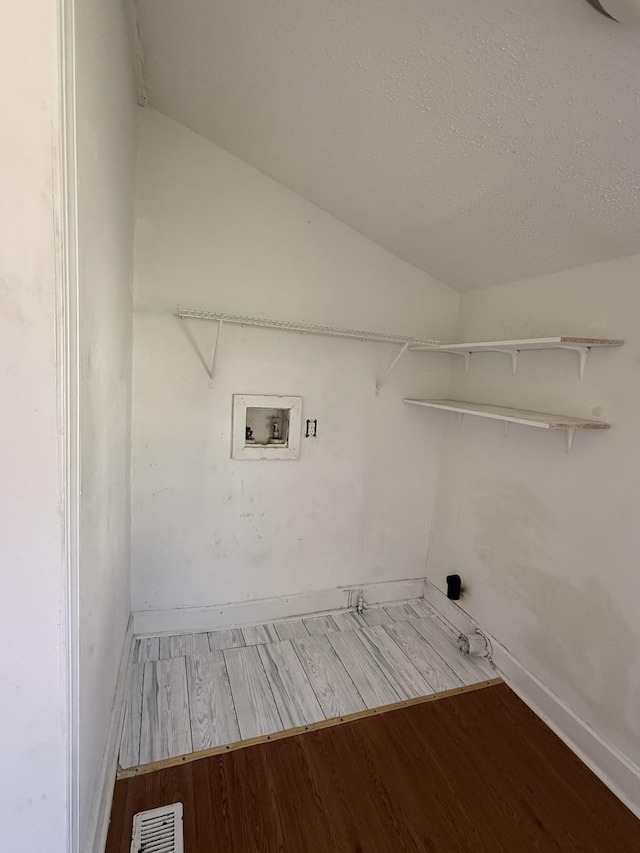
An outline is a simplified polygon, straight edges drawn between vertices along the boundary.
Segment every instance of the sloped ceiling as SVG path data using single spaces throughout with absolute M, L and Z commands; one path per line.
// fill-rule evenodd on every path
M 640 31 L 607 20 L 582 0 L 201 0 L 138 0 L 138 17 L 150 105 L 241 158 L 415 266 L 460 290 L 525 278 L 640 251 Z

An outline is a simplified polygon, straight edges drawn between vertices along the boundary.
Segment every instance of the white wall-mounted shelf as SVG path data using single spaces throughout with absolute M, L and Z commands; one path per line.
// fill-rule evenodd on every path
M 623 345 L 624 340 L 565 336 L 556 337 L 534 338 L 499 341 L 487 341 L 456 343 L 443 343 L 435 345 L 411 345 L 410 350 L 431 352 L 435 351 L 461 355 L 465 357 L 465 367 L 468 372 L 471 353 L 488 352 L 503 352 L 511 356 L 512 372 L 515 376 L 519 352 L 530 350 L 563 349 L 574 351 L 579 355 L 579 376 L 583 377 L 588 356 L 592 347 L 617 347 Z
M 354 339 L 362 341 L 398 344 L 402 347 L 388 369 L 376 385 L 377 394 L 391 372 L 410 346 L 422 349 L 431 349 L 438 346 L 438 342 L 418 339 L 414 337 L 391 334 L 285 321 L 256 317 L 236 315 L 184 308 L 179 305 L 175 314 L 181 319 L 191 319 L 213 321 L 218 324 L 218 332 L 215 345 L 213 360 L 209 374 L 210 384 L 213 384 L 222 328 L 224 324 L 231 324 L 267 328 L 313 335 Z
M 565 431 L 567 442 L 567 452 L 570 452 L 576 430 L 607 430 L 612 425 L 599 421 L 587 420 L 561 415 L 509 408 L 463 401 L 449 400 L 437 400 L 405 399 L 404 403 L 455 412 L 460 422 L 465 414 L 501 421 L 505 424 L 505 435 L 508 434 L 509 424 L 514 423 L 542 429 Z

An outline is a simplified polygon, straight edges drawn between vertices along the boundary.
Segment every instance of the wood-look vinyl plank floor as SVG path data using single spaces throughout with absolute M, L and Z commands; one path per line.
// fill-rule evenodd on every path
M 354 611 L 202 633 L 140 638 L 134 642 L 133 657 L 139 667 L 138 680 L 131 685 L 121 740 L 120 763 L 123 769 L 163 757 L 179 756 L 190 741 L 194 750 L 207 749 L 250 737 L 348 714 L 492 678 L 494 674 L 486 661 L 462 657 L 457 646 L 457 636 L 440 621 L 425 602 L 417 601 L 369 608 L 362 616 Z M 171 681 L 181 669 L 167 670 L 167 661 L 182 657 L 186 670 L 189 726 L 185 726 L 185 714 L 178 710 L 182 686 Z M 163 666 L 148 669 L 149 679 L 145 692 L 143 664 L 160 662 Z M 224 652 L 252 647 L 253 652 L 225 657 Z M 173 693 L 172 704 L 167 706 L 167 693 Z M 243 665 L 252 676 L 247 683 Z M 234 669 L 233 688 L 228 669 Z M 281 644 L 295 640 L 290 648 Z M 162 736 L 161 727 L 170 727 Z
M 195 654 L 186 658 L 186 667 L 193 749 L 197 751 L 234 742 L 241 739 L 223 651 L 217 651 Z
M 376 663 L 384 673 L 397 694 L 403 700 L 433 694 L 434 690 L 400 648 L 385 630 L 383 625 L 358 630 L 356 634 Z
M 295 639 L 299 637 L 305 637 L 310 635 L 306 628 L 302 619 L 295 619 L 273 623 L 278 636 L 281 641 Z
M 221 651 L 227 649 L 241 647 L 245 646 L 245 641 L 243 633 L 241 629 L 229 629 L 225 630 L 221 630 L 208 633 L 209 646 L 211 651 Z
M 192 853 L 316 853 L 534 853 L 636 853 L 640 848 L 640 823 L 559 739 L 505 685 L 501 684 L 254 746 L 120 781 L 116 785 L 106 853 L 129 853 L 132 816 L 137 812 L 177 801 L 184 802 L 185 849 Z
M 405 621 L 412 618 L 415 618 L 415 613 L 407 603 L 403 603 L 401 604 L 387 605 L 383 608 L 389 618 L 385 624 L 395 621 Z
M 172 637 L 165 635 L 159 638 L 159 660 L 167 660 L 172 657 L 171 652 L 171 646 L 170 642 Z
M 280 641 L 273 623 L 269 623 L 263 625 L 251 626 L 245 627 L 241 629 L 247 646 L 266 644 Z
M 137 639 L 134 649 L 134 662 L 143 664 L 148 661 L 154 661 L 159 659 L 160 655 L 159 649 L 160 637 L 143 638 Z
M 225 650 L 223 653 L 229 678 L 239 728 L 242 739 L 250 739 L 282 730 L 283 726 L 257 647 L 253 645 L 247 647 Z
M 351 611 L 345 611 L 347 612 L 335 613 L 331 615 L 338 631 L 348 630 L 352 630 L 359 627 L 364 627 L 365 625 L 364 620 L 361 625 L 357 620 L 353 618 L 356 614 Z
M 290 641 L 281 642 L 257 646 L 284 728 L 294 728 L 306 725 L 323 719 L 323 713 L 310 682 Z
M 352 630 L 359 628 L 367 627 L 367 624 L 361 615 L 354 611 L 347 611 L 345 612 L 332 614 L 332 618 L 338 630 Z
M 400 697 L 390 684 L 388 679 L 353 630 L 345 630 L 328 635 L 328 639 L 357 689 L 368 709 L 395 703 L 400 701 Z
M 458 633 L 451 630 L 446 626 L 431 607 L 423 600 L 414 600 L 409 603 L 410 609 L 419 614 L 421 620 L 419 624 L 435 638 L 436 638 L 441 646 L 446 644 L 449 652 L 467 664 L 470 675 L 476 674 L 479 670 L 486 679 L 492 677 L 493 671 L 488 661 L 482 658 L 464 656 L 459 653 L 458 642 Z M 420 630 L 417 624 L 416 629 Z
M 415 599 L 408 602 L 409 608 L 420 618 L 431 617 L 435 616 L 435 612 L 431 606 L 423 599 Z
M 140 760 L 142 764 L 162 760 L 171 756 L 192 752 L 191 723 L 190 725 L 185 657 L 177 657 L 164 660 L 150 661 L 144 664 L 142 717 L 140 741 Z
M 467 685 L 491 677 L 486 673 L 491 671 L 489 667 L 480 666 L 479 659 L 462 655 L 458 649 L 456 640 L 453 634 L 448 635 L 443 632 L 433 617 L 427 617 L 406 622 L 427 641 L 435 651 Z
M 164 659 L 172 657 L 186 656 L 198 653 L 205 653 L 210 651 L 210 647 L 207 633 L 200 633 L 196 634 L 185 634 L 169 636 L 164 636 L 160 638 L 160 659 Z
M 375 627 L 383 625 L 393 620 L 387 613 L 383 607 L 373 607 L 375 608 L 370 608 L 364 611 L 360 618 L 365 622 L 367 627 Z
M 133 663 L 131 669 L 131 678 L 130 687 L 126 703 L 120 754 L 120 764 L 124 767 L 132 767 L 140 764 L 140 740 L 142 719 L 143 686 L 144 664 L 140 663 Z
M 457 688 L 463 685 L 462 679 L 453 672 L 450 668 L 434 651 L 427 641 L 406 622 L 396 622 L 384 625 L 384 630 L 388 633 L 435 692 L 442 692 Z
M 306 628 L 309 635 L 314 636 L 325 635 L 337 631 L 338 629 L 336 624 L 330 616 L 317 616 L 302 620 Z
M 325 717 L 328 719 L 358 712 L 365 709 L 365 704 L 358 691 L 327 637 L 317 637 L 301 638 L 291 641 L 317 697 Z

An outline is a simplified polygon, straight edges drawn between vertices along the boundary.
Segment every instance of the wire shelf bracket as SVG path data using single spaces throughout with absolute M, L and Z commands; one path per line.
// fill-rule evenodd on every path
M 438 347 L 438 341 L 420 340 L 413 337 L 375 332 L 300 323 L 263 318 L 190 309 L 178 306 L 175 315 L 182 320 L 192 319 L 217 322 L 218 329 L 211 367 L 209 374 L 209 385 L 213 386 L 218 363 L 222 328 L 224 324 L 230 324 L 280 330 L 321 336 L 400 345 L 400 350 L 383 376 L 376 384 L 377 395 L 393 370 L 410 347 Z

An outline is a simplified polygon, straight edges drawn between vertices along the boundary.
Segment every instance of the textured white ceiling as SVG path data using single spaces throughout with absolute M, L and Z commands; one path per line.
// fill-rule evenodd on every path
M 137 0 L 150 105 L 231 152 L 409 262 L 460 290 L 519 279 L 640 251 L 640 30 L 611 23 L 580 0 L 320 0 Z

